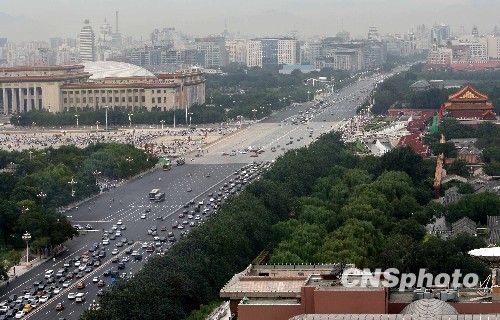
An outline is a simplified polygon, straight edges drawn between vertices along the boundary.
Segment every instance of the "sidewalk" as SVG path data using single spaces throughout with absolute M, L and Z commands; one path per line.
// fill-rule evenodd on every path
M 0 281 L 0 287 L 2 287 L 8 284 L 8 282 L 15 280 L 15 279 L 46 261 L 51 259 L 50 257 L 46 258 L 40 258 L 38 257 L 30 261 L 30 267 L 28 270 L 26 267 L 26 263 L 25 261 L 18 265 L 11 267 L 7 272 L 7 274 L 9 278 L 9 280 L 5 281 Z
M 45 262 L 52 259 L 54 256 L 50 256 L 46 257 L 38 257 L 29 261 L 30 267 L 26 269 L 26 263 L 25 259 L 20 265 L 13 266 L 6 272 L 10 280 L 4 281 L 0 281 L 0 288 L 8 284 L 8 282 L 15 280 L 18 277 L 35 268 Z M 54 254 L 56 256 L 65 251 L 67 247 L 62 246 L 60 250 Z

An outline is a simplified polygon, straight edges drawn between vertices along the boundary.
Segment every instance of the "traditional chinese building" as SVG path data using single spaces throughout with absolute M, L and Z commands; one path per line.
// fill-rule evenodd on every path
M 468 119 L 481 120 L 496 120 L 496 115 L 493 109 L 493 104 L 489 101 L 488 96 L 475 89 L 469 84 L 457 92 L 449 96 L 448 101 L 441 105 L 440 114 L 440 118 L 445 117 L 449 117 L 464 120 Z

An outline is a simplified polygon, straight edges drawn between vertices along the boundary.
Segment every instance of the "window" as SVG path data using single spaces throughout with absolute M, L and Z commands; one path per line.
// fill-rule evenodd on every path
M 89 103 L 93 103 L 94 102 L 94 98 L 93 97 L 89 97 Z
M 101 97 L 101 101 L 102 103 L 106 103 L 106 98 L 105 97 Z
M 79 104 L 80 102 L 80 98 L 76 98 L 76 103 Z
M 109 97 L 108 100 L 108 102 L 111 102 L 109 103 L 113 102 L 113 98 L 111 97 Z
M 145 102 L 145 96 L 141 96 L 141 100 L 144 104 Z
M 71 105 L 73 102 L 73 98 L 72 99 L 71 97 L 69 101 Z
M 115 103 L 119 102 L 119 97 L 115 97 Z
M 153 96 L 152 101 L 153 105 L 155 102 L 155 98 Z
M 122 97 L 122 101 L 124 104 L 125 100 L 125 97 Z
M 161 90 L 157 90 L 157 93 L 161 93 Z
M 134 98 L 134 102 L 136 102 L 137 104 L 138 100 L 138 96 L 135 96 Z
M 86 97 L 83 97 L 82 99 L 82 103 L 86 103 Z
M 128 98 L 128 102 L 132 102 L 132 98 L 130 95 Z
M 67 104 L 67 98 L 64 98 L 63 100 L 64 104 Z

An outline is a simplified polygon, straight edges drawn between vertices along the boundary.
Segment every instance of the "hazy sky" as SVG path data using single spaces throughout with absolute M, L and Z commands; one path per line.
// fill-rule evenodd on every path
M 489 33 L 495 25 L 500 26 L 500 0 L 174 0 L 13 0 L 0 0 L 0 37 L 8 37 L 11 41 L 44 40 L 53 36 L 71 37 L 75 38 L 83 25 L 83 19 L 89 19 L 95 32 L 106 18 L 115 29 L 115 11 L 119 11 L 119 25 L 121 34 L 147 38 L 154 28 L 173 27 L 187 34 L 204 35 L 219 33 L 223 31 L 226 19 L 229 32 L 253 35 L 275 35 L 286 34 L 292 30 L 299 30 L 299 36 L 324 35 L 332 35 L 343 29 L 351 32 L 352 36 L 366 36 L 369 25 L 376 25 L 381 33 L 391 33 L 404 32 L 420 24 L 431 25 L 442 22 L 450 25 L 456 32 L 462 24 L 468 34 L 474 24 L 478 25 L 480 33 Z

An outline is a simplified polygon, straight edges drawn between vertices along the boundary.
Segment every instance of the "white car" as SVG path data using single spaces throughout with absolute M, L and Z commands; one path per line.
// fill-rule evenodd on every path
M 118 249 L 114 249 L 112 252 L 112 255 L 116 255 L 120 252 L 119 251 Z
M 109 239 L 104 239 L 102 242 L 103 245 L 109 245 Z
M 143 214 L 139 217 L 142 219 L 146 219 L 146 215 L 144 214 Z
M 40 303 L 44 303 L 48 301 L 49 297 L 50 296 L 44 295 L 40 297 L 39 300 Z
M 117 225 L 122 225 L 122 220 L 119 220 L 117 223 Z
M 93 278 L 92 282 L 95 283 L 99 282 L 99 278 L 100 277 L 97 276 L 93 277 Z
M 120 237 L 121 235 L 121 231 L 117 231 L 116 234 L 117 237 Z
M 47 270 L 45 273 L 45 279 L 47 279 L 53 276 L 54 272 L 54 270 Z
M 121 261 L 123 262 L 127 262 L 130 261 L 130 260 L 129 256 L 124 256 Z
M 57 287 L 55 289 L 54 287 L 53 294 L 59 294 L 61 290 L 61 288 Z
M 112 225 L 112 230 L 117 230 L 117 225 Z
M 21 319 L 25 316 L 25 312 L 23 311 L 18 311 L 15 315 L 15 319 Z
M 71 300 L 75 299 L 76 295 L 76 293 L 72 293 L 74 292 L 70 293 L 69 293 L 67 298 L 70 300 Z
M 80 260 L 77 260 L 74 264 L 75 267 L 79 267 L 81 264 Z
M 64 287 L 62 288 L 66 288 L 70 286 L 71 285 L 71 281 L 65 281 L 62 286 Z

